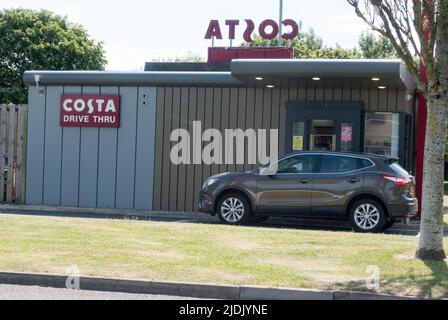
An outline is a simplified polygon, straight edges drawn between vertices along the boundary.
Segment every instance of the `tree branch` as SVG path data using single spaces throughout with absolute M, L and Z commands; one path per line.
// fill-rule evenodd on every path
M 398 55 L 403 61 L 414 78 L 420 91 L 427 93 L 427 85 L 421 79 L 418 62 L 415 60 L 415 56 L 409 49 L 408 42 L 409 40 L 416 55 L 420 56 L 420 51 L 416 39 L 413 38 L 411 27 L 411 18 L 407 9 L 407 0 L 393 0 L 392 2 L 387 0 L 363 0 L 364 10 L 360 9 L 360 0 L 346 0 L 355 10 L 356 14 L 374 30 L 390 40 Z M 377 15 L 379 18 L 379 22 L 376 22 Z M 414 1 L 421 2 L 418 0 L 412 0 Z

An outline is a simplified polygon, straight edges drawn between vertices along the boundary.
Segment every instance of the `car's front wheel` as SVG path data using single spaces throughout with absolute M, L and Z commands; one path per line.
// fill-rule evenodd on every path
M 247 199 L 243 196 L 239 194 L 234 193 L 230 193 L 223 196 L 220 200 L 217 206 L 217 214 L 219 218 L 223 223 L 233 225 L 239 225 L 246 224 L 250 222 L 251 210 L 250 205 Z
M 350 220 L 356 232 L 365 232 L 363 233 L 371 232 L 373 233 L 382 231 L 384 226 L 386 222 L 386 215 L 384 210 L 380 203 L 374 200 L 370 199 L 363 199 L 356 202 L 351 206 L 350 211 Z

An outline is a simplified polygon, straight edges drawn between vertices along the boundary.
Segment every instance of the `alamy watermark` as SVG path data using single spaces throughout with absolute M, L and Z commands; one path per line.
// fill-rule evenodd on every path
M 192 129 L 192 133 L 185 129 L 180 128 L 173 131 L 170 136 L 170 141 L 176 143 L 171 149 L 170 157 L 171 161 L 174 165 L 187 165 L 194 164 L 217 165 L 224 164 L 231 165 L 235 164 L 239 165 L 248 164 L 253 165 L 257 164 L 266 165 L 270 164 L 275 165 L 278 160 L 279 146 L 278 142 L 279 136 L 277 129 L 265 130 L 267 129 L 248 129 L 244 131 L 241 129 L 226 129 L 223 136 L 221 131 L 217 129 L 208 129 L 203 132 L 202 123 L 199 121 L 193 121 Z
M 66 279 L 66 288 L 72 290 L 80 290 L 80 270 L 78 266 L 74 265 L 66 268 L 66 274 L 68 275 Z
M 380 269 L 378 266 L 374 265 L 369 265 L 366 269 L 366 273 L 370 275 L 366 278 L 366 288 L 370 290 L 376 290 L 380 289 Z

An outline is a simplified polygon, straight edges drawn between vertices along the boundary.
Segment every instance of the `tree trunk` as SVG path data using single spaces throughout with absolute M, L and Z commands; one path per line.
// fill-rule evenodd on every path
M 443 205 L 444 183 L 444 166 L 445 144 L 445 136 L 447 109 L 447 103 L 442 97 L 432 98 L 430 96 L 428 100 L 428 117 L 426 134 L 423 185 L 422 213 L 419 246 L 416 255 L 416 259 L 442 261 L 446 258 L 443 246 Z

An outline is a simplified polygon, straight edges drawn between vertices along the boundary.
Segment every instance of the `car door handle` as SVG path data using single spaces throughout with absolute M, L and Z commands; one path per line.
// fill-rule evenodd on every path
M 310 180 L 308 179 L 301 179 L 298 181 L 302 184 L 306 184 L 310 182 Z
M 358 178 L 353 177 L 347 180 L 349 181 L 347 182 L 352 183 L 356 183 L 360 182 L 360 179 Z

